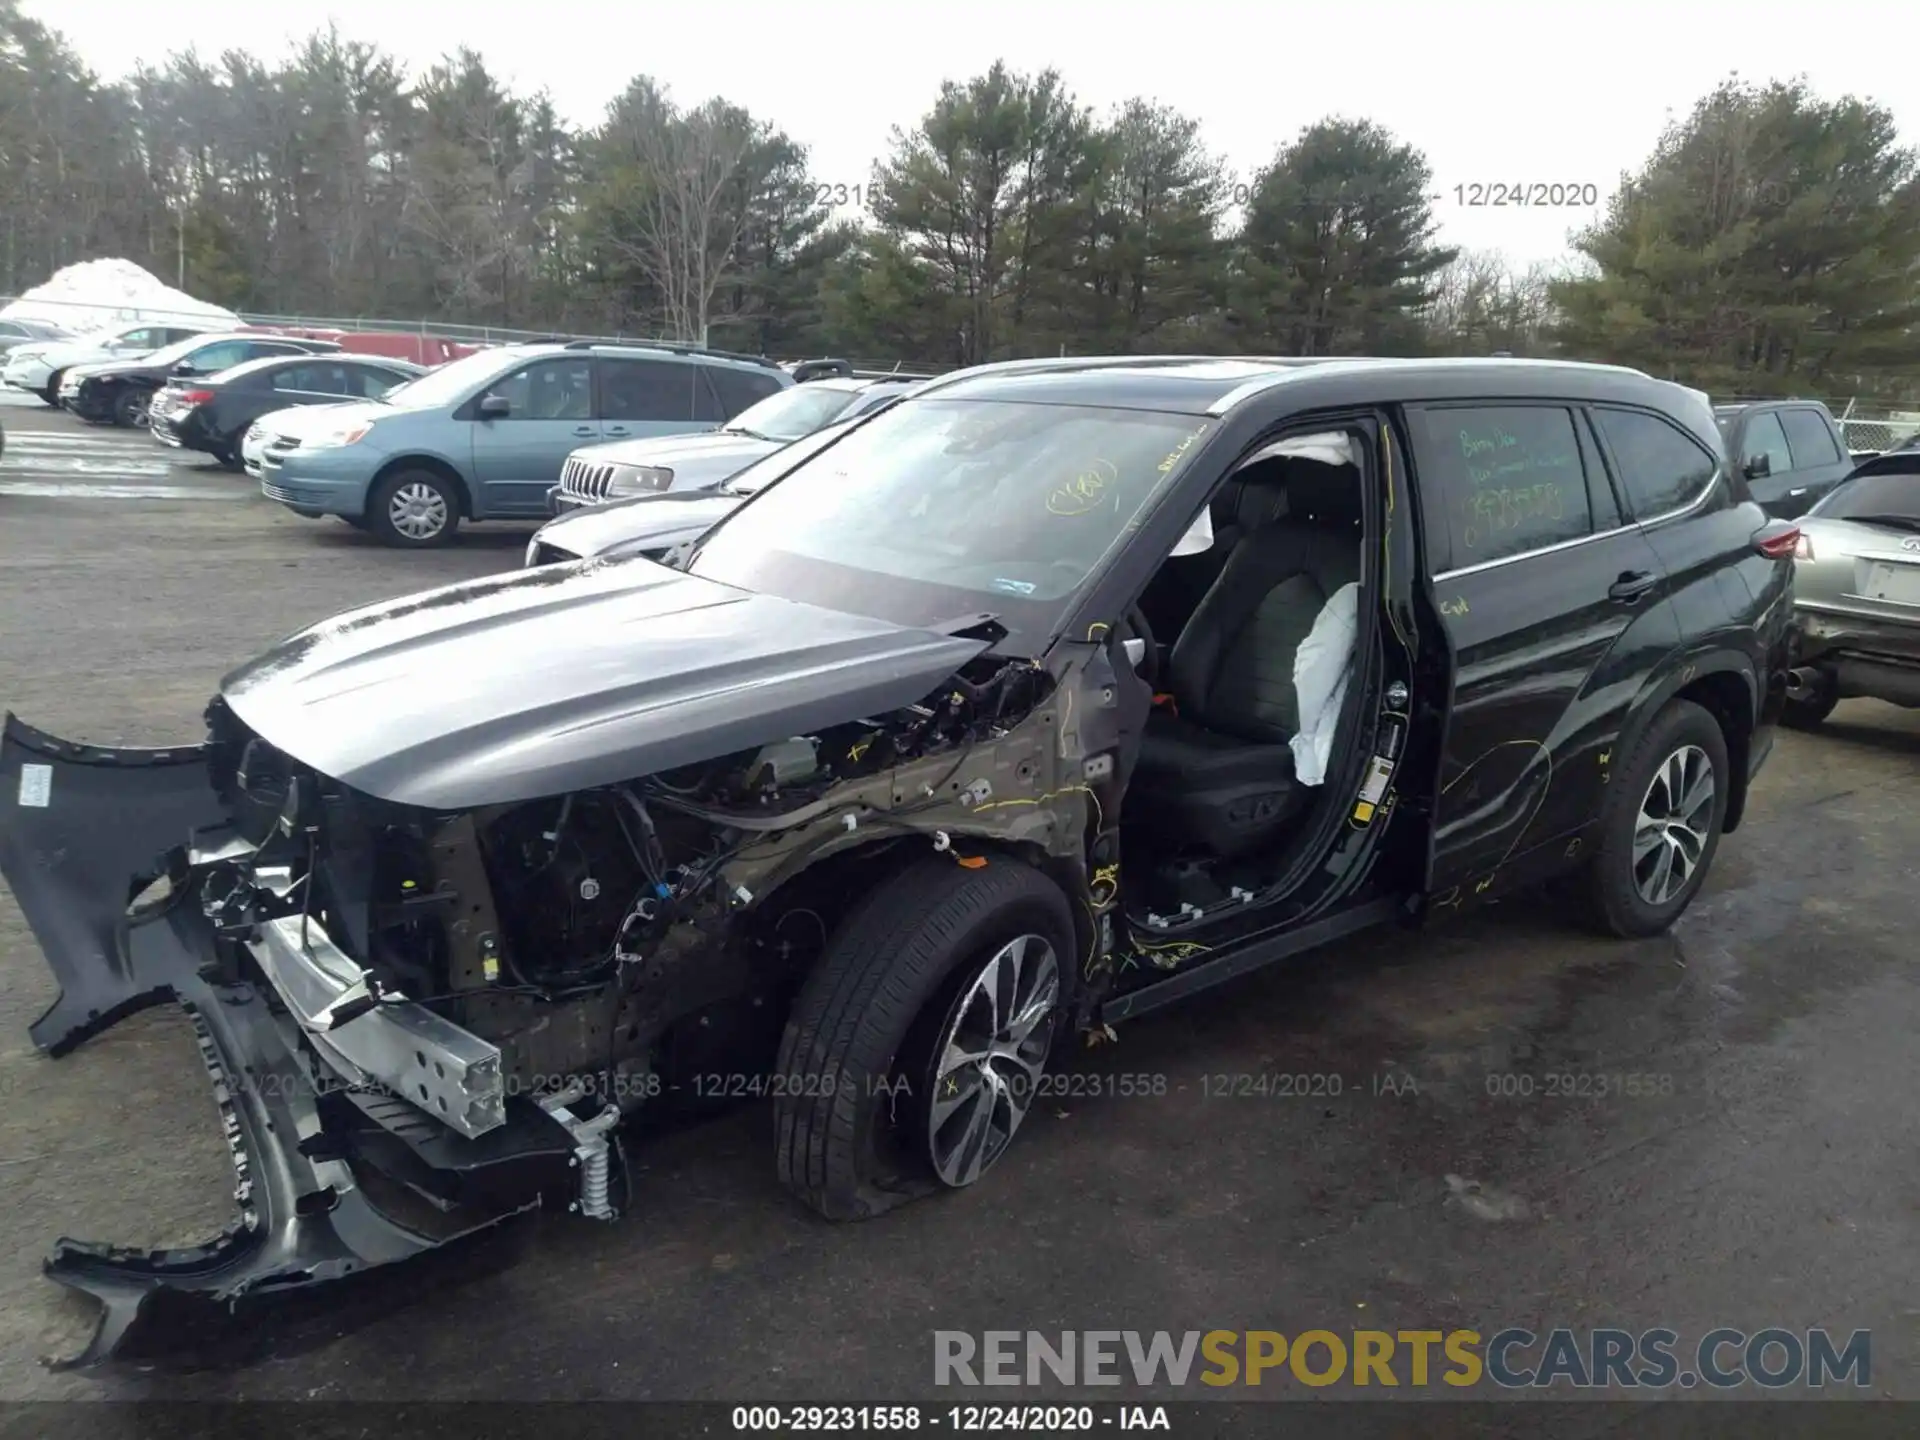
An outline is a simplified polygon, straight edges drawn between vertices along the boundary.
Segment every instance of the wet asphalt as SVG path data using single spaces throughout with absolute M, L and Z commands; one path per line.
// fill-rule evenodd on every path
M 1872 1395 L 1919 1399 L 1920 1003 L 1920 715 L 1853 701 L 1818 736 L 1784 735 L 1701 899 L 1667 938 L 1609 943 L 1570 932 L 1548 902 L 1514 902 L 1422 937 L 1367 937 L 1134 1023 L 1084 1057 L 988 1184 L 860 1225 L 834 1227 L 797 1208 L 774 1183 L 769 1117 L 756 1107 L 666 1140 L 641 1159 L 633 1213 L 615 1227 L 546 1219 L 416 1276 L 390 1276 L 313 1313 L 270 1318 L 162 1366 L 58 1375 L 41 1360 L 78 1348 L 89 1309 L 40 1278 L 39 1261 L 58 1234 L 156 1246 L 205 1238 L 230 1215 L 231 1172 L 186 1024 L 164 1009 L 134 1018 L 57 1062 L 34 1052 L 25 1030 L 55 992 L 11 897 L 0 891 L 0 1398 L 956 1399 L 933 1386 L 934 1330 L 1476 1329 L 1578 1327 L 1872 1330 Z M 190 740 L 221 672 L 257 648 L 335 609 L 517 565 L 527 527 L 483 528 L 446 552 L 396 555 L 336 521 L 305 522 L 262 500 L 244 478 L 165 452 L 142 435 L 93 428 L 29 404 L 0 404 L 0 705 L 59 735 L 110 745 Z

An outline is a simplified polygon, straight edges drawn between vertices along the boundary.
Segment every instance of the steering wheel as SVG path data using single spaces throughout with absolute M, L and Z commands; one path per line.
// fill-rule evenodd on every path
M 1145 642 L 1145 656 L 1138 672 L 1155 694 L 1159 693 L 1159 650 L 1151 627 L 1141 607 L 1136 603 L 1126 612 L 1125 622 L 1134 635 Z

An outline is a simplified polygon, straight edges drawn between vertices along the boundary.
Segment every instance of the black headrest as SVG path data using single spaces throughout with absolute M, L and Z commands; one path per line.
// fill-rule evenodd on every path
M 1302 457 L 1288 457 L 1284 462 L 1288 521 L 1325 525 L 1359 525 L 1363 518 L 1360 472 L 1352 465 L 1336 465 Z

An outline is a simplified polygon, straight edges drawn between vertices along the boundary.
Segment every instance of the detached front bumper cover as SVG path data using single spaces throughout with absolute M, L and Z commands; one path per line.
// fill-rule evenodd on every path
M 59 998 L 30 1029 L 34 1044 L 56 1057 L 138 1010 L 171 998 L 187 1012 L 209 1073 L 235 1172 L 239 1217 L 214 1240 L 186 1249 L 136 1250 L 61 1238 L 44 1266 L 48 1277 L 98 1300 L 102 1314 L 91 1343 L 57 1368 L 93 1366 L 119 1353 L 157 1312 L 178 1301 L 231 1309 L 244 1300 L 330 1281 L 419 1254 L 538 1206 L 538 1198 L 480 1214 L 409 1204 L 410 1224 L 376 1206 L 323 1117 L 324 1083 L 304 1056 L 295 1019 L 271 1005 L 263 987 L 222 977 L 211 924 L 197 905 L 172 896 L 134 914 L 128 906 L 165 868 L 165 853 L 226 820 L 201 746 L 163 750 L 107 749 L 63 742 L 7 716 L 0 745 L 0 867 L 62 988 Z

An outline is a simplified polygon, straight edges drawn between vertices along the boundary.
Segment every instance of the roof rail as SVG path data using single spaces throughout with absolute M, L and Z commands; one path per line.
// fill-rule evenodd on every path
M 755 355 L 678 342 L 643 340 L 599 340 L 586 339 L 566 341 L 566 348 L 578 350 L 609 349 L 628 349 L 724 359 L 776 369 L 781 368 L 779 363 L 763 355 Z

